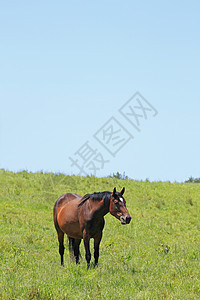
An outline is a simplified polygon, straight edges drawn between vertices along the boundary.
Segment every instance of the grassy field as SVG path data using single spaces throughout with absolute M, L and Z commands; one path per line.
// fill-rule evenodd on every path
M 25 172 L 15 173 L 0 170 L 0 299 L 200 299 L 200 184 L 185 184 L 165 182 L 139 182 L 128 179 L 124 180 L 113 178 L 80 177 L 38 173 L 29 173 Z M 57 198 L 65 192 L 75 192 L 83 195 L 89 192 L 111 190 L 116 186 L 118 190 L 124 186 L 126 187 L 125 198 L 127 202 L 127 207 L 132 217 L 131 223 L 126 226 L 122 226 L 119 221 L 109 214 L 105 216 L 106 223 L 100 249 L 99 267 L 95 269 L 91 267 L 87 272 L 83 242 L 81 246 L 81 253 L 83 258 L 78 266 L 70 260 L 67 248 L 65 252 L 65 266 L 61 269 L 56 232 L 53 225 L 52 212 L 53 206 Z M 93 244 L 91 249 L 93 253 Z

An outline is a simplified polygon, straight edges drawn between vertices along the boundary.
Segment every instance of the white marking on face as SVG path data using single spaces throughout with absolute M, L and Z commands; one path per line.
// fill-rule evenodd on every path
M 121 202 L 125 202 L 123 200 L 123 198 L 119 197 L 121 198 L 119 198 Z

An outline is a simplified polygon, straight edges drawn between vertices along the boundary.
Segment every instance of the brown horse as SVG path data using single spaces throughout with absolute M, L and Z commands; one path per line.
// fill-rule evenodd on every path
M 63 195 L 55 202 L 53 213 L 55 227 L 57 231 L 59 244 L 59 251 L 61 258 L 61 265 L 63 265 L 64 245 L 64 233 L 66 233 L 69 239 L 69 250 L 74 252 L 74 256 L 78 264 L 80 255 L 79 246 L 82 238 L 83 240 L 86 254 L 87 268 L 89 268 L 91 259 L 90 246 L 90 238 L 94 238 L 94 249 L 95 267 L 98 263 L 99 253 L 99 247 L 105 222 L 103 217 L 109 212 L 114 216 L 121 221 L 121 224 L 129 224 L 131 220 L 131 217 L 126 207 L 126 202 L 123 196 L 125 189 L 124 187 L 120 192 L 116 192 L 116 188 L 114 188 L 113 192 L 103 192 L 91 194 L 87 194 L 83 197 L 77 194 L 69 193 Z

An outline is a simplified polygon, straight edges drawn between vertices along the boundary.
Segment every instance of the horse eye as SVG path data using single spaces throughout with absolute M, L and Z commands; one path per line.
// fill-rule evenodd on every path
M 118 204 L 118 201 L 116 200 L 114 200 L 114 204 Z

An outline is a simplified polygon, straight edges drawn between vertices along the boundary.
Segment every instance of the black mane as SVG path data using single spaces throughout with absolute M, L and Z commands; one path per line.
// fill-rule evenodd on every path
M 82 197 L 81 201 L 78 206 L 80 207 L 81 206 L 89 199 L 93 200 L 94 201 L 99 201 L 103 199 L 104 201 L 104 203 L 110 200 L 110 197 L 112 193 L 108 191 L 103 191 L 105 192 L 97 192 L 96 194 L 96 192 L 92 194 L 86 194 L 86 195 Z

